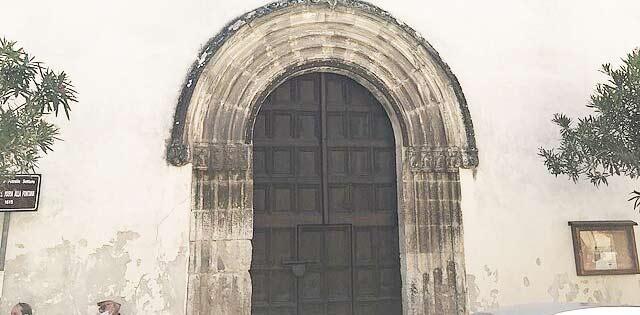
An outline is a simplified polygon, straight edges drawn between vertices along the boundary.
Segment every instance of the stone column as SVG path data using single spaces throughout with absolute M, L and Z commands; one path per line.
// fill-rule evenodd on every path
M 251 146 L 244 144 L 225 144 L 205 143 L 195 145 L 193 151 L 193 167 L 192 200 L 190 224 L 190 252 L 188 272 L 189 282 L 187 297 L 187 315 L 251 315 L 251 281 L 249 273 L 252 251 L 251 243 L 253 223 L 252 202 Z
M 404 222 L 404 256 L 406 260 L 405 294 L 408 298 L 408 314 L 441 315 L 466 315 L 466 298 L 462 216 L 460 205 L 460 193 L 459 168 L 464 160 L 460 150 L 423 147 L 411 147 L 404 150 L 403 183 L 403 206 L 404 212 L 401 218 Z

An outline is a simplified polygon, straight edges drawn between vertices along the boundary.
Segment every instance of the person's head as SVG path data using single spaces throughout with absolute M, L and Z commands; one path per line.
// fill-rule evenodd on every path
M 108 300 L 101 301 L 97 303 L 98 309 L 100 313 L 108 312 L 109 315 L 115 315 L 119 314 L 120 307 L 120 303 L 117 302 L 113 300 L 110 299 Z
M 30 305 L 26 303 L 20 303 L 16 304 L 12 309 L 10 315 L 33 315 L 32 309 Z

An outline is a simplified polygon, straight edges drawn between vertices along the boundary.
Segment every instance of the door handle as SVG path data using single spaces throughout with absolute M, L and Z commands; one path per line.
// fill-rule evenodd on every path
M 310 260 L 283 260 L 282 263 L 285 266 L 289 266 L 291 269 L 294 275 L 299 278 L 303 276 L 306 270 L 306 265 L 310 264 L 314 264 L 318 263 L 318 261 Z
M 282 263 L 284 265 L 291 265 L 308 264 L 314 264 L 319 262 L 320 261 L 312 260 L 283 260 Z

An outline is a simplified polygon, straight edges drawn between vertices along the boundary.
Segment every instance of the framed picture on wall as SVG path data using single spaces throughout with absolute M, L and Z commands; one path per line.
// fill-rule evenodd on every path
M 569 226 L 571 227 L 577 275 L 581 276 L 596 275 L 609 275 L 636 274 L 640 273 L 635 237 L 633 228 L 637 223 L 630 221 L 570 221 Z

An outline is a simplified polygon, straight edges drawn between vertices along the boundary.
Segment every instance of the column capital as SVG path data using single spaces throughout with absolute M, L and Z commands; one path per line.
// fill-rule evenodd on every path
M 167 158 L 170 164 L 176 166 L 182 166 L 188 164 L 190 161 L 190 157 L 189 146 L 182 144 L 173 144 L 168 147 Z
M 411 146 L 406 148 L 406 161 L 412 171 L 437 172 L 449 172 L 456 171 L 460 168 L 473 168 L 478 166 L 478 154 L 477 150 L 454 147 Z
M 223 171 L 245 171 L 249 169 L 249 161 L 251 149 L 251 145 L 244 144 L 198 143 L 194 145 L 193 154 L 193 168 L 200 170 Z

